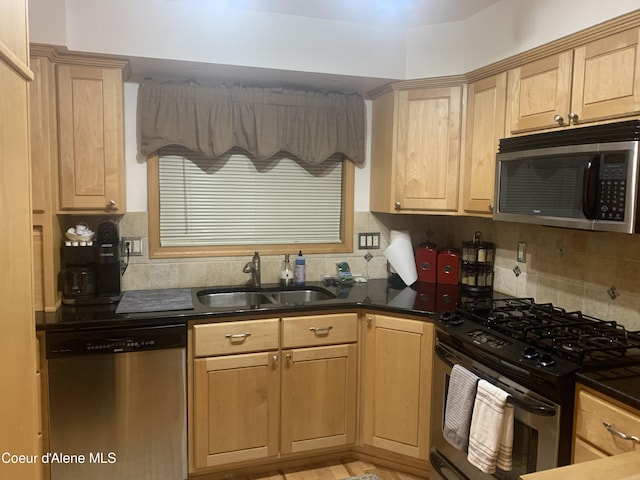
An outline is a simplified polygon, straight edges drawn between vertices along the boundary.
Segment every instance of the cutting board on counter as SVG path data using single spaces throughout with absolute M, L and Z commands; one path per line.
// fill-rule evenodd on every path
M 191 288 L 177 288 L 175 289 L 141 290 L 125 291 L 116 310 L 116 314 L 158 312 L 168 311 L 191 310 L 194 308 L 192 298 Z

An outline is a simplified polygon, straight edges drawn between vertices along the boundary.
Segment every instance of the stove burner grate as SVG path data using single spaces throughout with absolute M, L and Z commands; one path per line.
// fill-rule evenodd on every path
M 512 338 L 521 340 L 537 349 L 556 354 L 586 367 L 596 367 L 614 365 L 640 363 L 640 332 L 630 332 L 614 321 L 607 321 L 588 316 L 578 311 L 569 312 L 550 303 L 536 304 L 532 298 L 516 298 L 514 299 L 475 300 L 458 305 L 458 312 L 461 316 L 468 317 L 490 329 Z

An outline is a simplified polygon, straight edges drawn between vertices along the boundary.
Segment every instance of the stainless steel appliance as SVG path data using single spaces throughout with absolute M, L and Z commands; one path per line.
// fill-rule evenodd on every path
M 587 371 L 613 366 L 640 364 L 640 333 L 627 331 L 615 322 L 601 320 L 576 312 L 569 312 L 549 304 L 537 304 L 531 299 L 490 299 L 478 298 L 461 301 L 455 312 L 441 314 L 437 327 L 432 410 L 431 453 L 432 479 L 518 479 L 520 475 L 570 463 L 574 386 L 574 374 L 579 370 Z M 446 441 L 443 434 L 446 401 L 451 370 L 454 364 L 459 364 L 508 393 L 515 412 L 513 470 L 507 472 L 499 469 L 491 476 L 481 472 L 466 460 L 466 452 L 455 448 Z
M 186 329 L 185 324 L 171 325 L 155 325 L 133 327 L 115 327 L 68 331 L 49 331 L 46 335 L 49 383 L 50 421 L 50 460 L 52 480 L 145 480 L 187 480 L 186 385 L 185 359 Z
M 638 142 L 640 138 L 640 120 L 630 121 L 501 139 L 496 161 L 495 205 L 493 218 L 497 220 L 590 230 L 630 233 L 640 233 L 638 205 Z

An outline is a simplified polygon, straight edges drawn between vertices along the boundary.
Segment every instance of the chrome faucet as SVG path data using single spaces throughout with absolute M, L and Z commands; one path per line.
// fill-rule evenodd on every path
M 243 273 L 252 273 L 252 286 L 261 286 L 260 265 L 260 257 L 258 251 L 255 251 L 254 255 L 251 261 L 246 264 L 243 269 Z

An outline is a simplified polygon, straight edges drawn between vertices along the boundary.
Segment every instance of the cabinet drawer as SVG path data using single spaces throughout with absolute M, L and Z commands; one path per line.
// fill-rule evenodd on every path
M 194 334 L 194 355 L 197 357 L 215 355 L 223 355 L 274 349 L 279 349 L 279 318 L 270 319 L 197 325 L 193 326 Z
M 283 348 L 289 348 L 357 342 L 357 314 L 353 313 L 344 313 L 346 314 L 320 315 L 287 318 L 283 319 Z
M 640 417 L 623 408 L 613 404 L 598 396 L 582 389 L 578 393 L 576 421 L 576 436 L 582 438 L 608 455 L 614 455 L 636 450 L 640 451 L 638 444 L 630 440 L 626 440 L 611 433 L 602 425 L 604 421 L 617 430 L 627 435 L 640 437 Z

